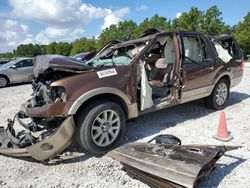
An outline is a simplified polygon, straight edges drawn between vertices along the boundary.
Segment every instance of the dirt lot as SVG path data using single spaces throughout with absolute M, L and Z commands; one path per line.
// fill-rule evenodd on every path
M 74 144 L 67 151 L 60 155 L 61 159 L 54 163 L 47 165 L 31 160 L 18 159 L 2 156 L 0 156 L 0 187 L 96 187 L 131 187 L 135 188 L 148 186 L 127 176 L 125 172 L 121 171 L 121 166 L 118 162 L 113 160 L 106 156 L 99 158 L 86 155 L 78 150 Z M 221 142 L 213 139 L 212 136 L 216 133 L 220 112 L 216 112 L 206 109 L 202 100 L 198 100 L 190 103 L 185 104 L 141 117 L 134 121 L 128 123 L 125 143 L 137 141 L 140 142 L 145 142 L 156 135 L 164 133 L 173 134 L 181 138 L 184 144 L 225 144 Z M 204 182 L 199 186 L 208 188 L 213 187 L 250 187 L 249 175 L 250 173 L 250 149 L 250 84 L 249 80 L 250 72 L 250 66 L 246 66 L 243 80 L 240 85 L 232 89 L 228 105 L 225 111 L 227 119 L 228 129 L 232 132 L 234 139 L 227 144 L 234 145 L 240 145 L 245 146 L 238 150 L 228 152 L 228 156 L 223 156 L 217 163 L 216 168 Z M 31 91 L 31 85 L 21 85 L 0 89 L 0 119 L 1 125 L 6 125 L 6 119 L 12 117 L 18 110 L 21 103 L 28 98 Z

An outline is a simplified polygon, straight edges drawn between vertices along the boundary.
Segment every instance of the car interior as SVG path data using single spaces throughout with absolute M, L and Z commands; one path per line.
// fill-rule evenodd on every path
M 172 37 L 170 36 L 165 36 L 159 38 L 150 50 L 141 58 L 139 66 L 140 74 L 141 76 L 140 81 L 138 84 L 138 90 L 140 94 L 140 110 L 144 110 L 151 107 L 155 104 L 162 100 L 166 100 L 170 98 L 171 84 L 171 80 L 173 73 L 173 69 L 175 62 L 176 55 L 175 48 Z
M 232 37 L 229 37 L 224 39 L 218 40 L 213 40 L 214 45 L 216 49 L 217 53 L 219 57 L 223 62 L 227 63 L 234 57 L 241 57 L 241 53 L 235 42 Z

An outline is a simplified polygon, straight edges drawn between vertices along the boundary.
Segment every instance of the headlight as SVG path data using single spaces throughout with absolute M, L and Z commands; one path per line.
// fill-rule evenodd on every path
M 66 94 L 65 88 L 61 86 L 57 86 L 53 87 L 50 87 L 50 92 L 49 96 L 51 100 L 51 101 L 56 102 L 66 102 L 67 99 Z

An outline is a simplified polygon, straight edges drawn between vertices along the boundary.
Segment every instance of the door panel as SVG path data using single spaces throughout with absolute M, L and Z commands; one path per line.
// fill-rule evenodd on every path
M 183 86 L 183 91 L 186 91 L 196 89 L 202 87 L 208 86 L 213 84 L 213 80 L 215 76 L 215 72 L 214 71 L 215 67 L 214 64 L 215 64 L 213 60 L 204 60 L 204 61 L 197 63 L 183 63 L 183 72 L 182 79 L 185 84 Z
M 181 102 L 185 102 L 204 97 L 209 95 L 210 91 L 213 86 L 213 84 L 216 74 L 216 69 L 217 69 L 215 60 L 211 58 L 207 57 L 206 49 L 205 44 L 201 39 L 199 35 L 186 35 L 182 36 L 185 54 L 184 60 L 182 64 L 182 81 Z
M 26 60 L 22 60 L 16 63 L 16 68 L 13 69 L 12 74 L 12 78 L 13 82 L 24 82 L 31 81 L 31 80 L 33 73 L 33 71 L 32 60 L 30 59 Z

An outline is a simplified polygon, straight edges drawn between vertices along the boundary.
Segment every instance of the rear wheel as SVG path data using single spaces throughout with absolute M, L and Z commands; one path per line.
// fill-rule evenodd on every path
M 209 108 L 217 110 L 221 110 L 221 109 L 225 108 L 229 95 L 229 83 L 227 79 L 221 79 L 216 85 L 213 90 L 213 91 L 211 95 L 205 99 L 206 103 L 206 106 Z
M 8 82 L 7 78 L 6 78 L 2 76 L 0 76 L 0 88 L 7 86 Z
M 123 111 L 119 105 L 115 103 L 106 101 L 96 101 L 85 108 L 80 114 L 77 123 L 78 129 L 76 135 L 78 144 L 86 151 L 93 154 L 103 154 L 107 152 L 117 146 L 121 140 L 123 136 L 125 131 L 126 121 L 125 115 Z

